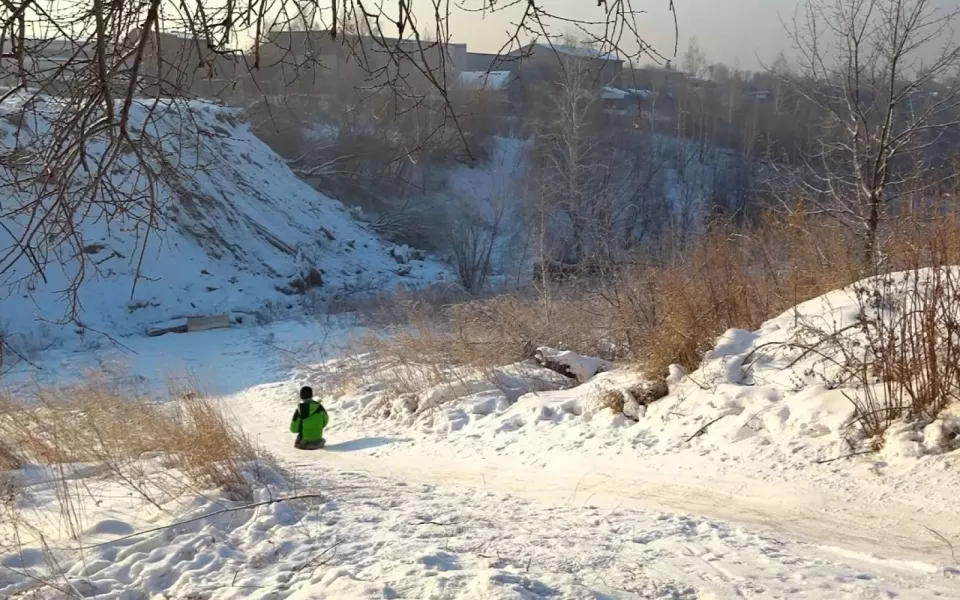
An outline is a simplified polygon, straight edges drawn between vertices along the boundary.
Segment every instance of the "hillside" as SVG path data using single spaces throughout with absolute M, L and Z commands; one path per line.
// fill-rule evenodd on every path
M 45 191 L 23 183 L 36 167 L 29 162 L 4 161 L 0 169 L 3 190 L 0 234 L 2 307 L 2 329 L 28 352 L 63 340 L 72 331 L 97 330 L 120 336 L 142 333 L 146 326 L 189 315 L 231 313 L 235 318 L 256 317 L 261 320 L 298 312 L 301 306 L 403 284 L 419 284 L 443 276 L 439 264 L 410 259 L 409 249 L 392 249 L 354 220 L 345 207 L 301 182 L 278 156 L 252 134 L 232 110 L 203 103 L 167 103 L 154 108 L 136 105 L 131 129 L 141 129 L 149 113 L 148 137 L 157 143 L 162 161 L 146 160 L 156 179 L 157 228 L 145 237 L 150 206 L 139 200 L 118 209 L 104 198 L 78 221 L 77 238 L 57 250 L 64 259 L 44 265 L 41 276 L 34 276 L 29 253 L 16 252 L 19 239 L 32 224 L 29 206 Z M 50 119 L 58 108 L 49 99 L 25 106 L 22 99 L 11 100 L 0 107 L 0 144 L 6 156 L 38 156 L 52 138 Z M 128 152 L 110 173 L 110 186 L 135 198 L 144 195 L 144 174 Z M 80 321 L 61 328 L 65 307 L 64 291 L 81 271 L 85 278 L 78 291 Z M 86 190 L 91 176 L 80 169 L 69 183 L 69 189 Z M 94 163 L 104 154 L 105 140 L 96 140 L 86 148 Z

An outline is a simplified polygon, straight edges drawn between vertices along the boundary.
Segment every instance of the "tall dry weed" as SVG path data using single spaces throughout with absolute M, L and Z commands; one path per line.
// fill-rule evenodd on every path
M 717 337 L 730 328 L 752 329 L 790 307 L 858 279 L 865 269 L 855 260 L 854 237 L 831 221 L 812 218 L 800 211 L 785 219 L 770 215 L 751 228 L 736 228 L 723 223 L 714 223 L 679 256 L 658 264 L 631 263 L 620 269 L 618 277 L 610 279 L 601 290 L 611 309 L 618 342 L 630 357 L 653 375 L 661 375 L 669 364 L 679 364 L 689 369 L 695 368 Z
M 269 456 L 255 446 L 221 411 L 215 400 L 195 392 L 184 394 L 171 401 L 161 402 L 126 394 L 110 386 L 103 377 L 93 374 L 82 384 L 60 388 L 40 387 L 29 403 L 8 397 L 0 399 L 0 446 L 17 450 L 13 456 L 18 461 L 46 465 L 65 465 L 82 463 L 102 465 L 107 472 L 129 484 L 145 497 L 152 495 L 148 490 L 166 486 L 166 492 L 183 491 L 171 489 L 179 485 L 200 489 L 225 488 L 241 491 L 247 486 L 242 470 L 246 464 L 256 461 L 269 461 Z M 158 475 L 148 473 L 143 458 L 161 457 L 165 466 L 178 472 L 177 478 L 158 479 Z

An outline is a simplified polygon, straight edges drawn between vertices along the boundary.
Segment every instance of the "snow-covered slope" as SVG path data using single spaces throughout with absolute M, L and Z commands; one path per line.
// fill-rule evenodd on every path
M 371 381 L 355 393 L 325 397 L 331 419 L 325 452 L 307 453 L 294 450 L 288 424 L 300 384 L 338 388 L 351 361 L 331 361 L 357 332 L 325 322 L 312 328 L 292 322 L 272 323 L 254 335 L 239 329 L 128 341 L 137 352 L 129 366 L 146 386 L 166 387 L 157 370 L 181 366 L 202 374 L 205 388 L 220 395 L 240 426 L 299 478 L 295 491 L 283 485 L 261 491 L 261 499 L 299 492 L 320 492 L 324 499 L 308 504 L 276 504 L 237 511 L 229 518 L 200 519 L 160 532 L 149 530 L 171 519 L 149 518 L 117 500 L 92 508 L 88 520 L 96 547 L 84 559 L 58 562 L 63 580 L 109 598 L 157 594 L 235 599 L 248 589 L 275 597 L 304 598 L 831 598 L 960 598 L 960 571 L 952 544 L 960 537 L 957 452 L 930 445 L 916 422 L 909 438 L 924 452 L 902 452 L 908 444 L 895 442 L 881 452 L 834 461 L 850 433 L 851 405 L 831 380 L 831 361 L 796 352 L 789 344 L 816 329 L 858 335 L 846 327 L 861 309 L 854 287 L 804 303 L 751 332 L 733 330 L 720 337 L 700 369 L 689 374 L 674 370 L 668 395 L 627 416 L 610 411 L 607 390 L 636 389 L 641 377 L 626 370 L 602 373 L 575 387 L 531 365 L 511 365 L 491 374 L 451 373 L 450 382 L 399 396 L 393 382 L 357 357 Z M 0 552 L 0 592 L 27 588 L 49 574 L 43 550 L 31 545 L 18 552 Z M 44 357 L 50 375 L 62 378 L 121 351 Z M 32 497 L 52 520 L 54 487 L 37 485 Z M 215 513 L 229 501 L 198 501 L 183 517 Z M 132 531 L 146 532 L 133 538 L 109 540 Z
M 147 161 L 158 176 L 159 229 L 150 234 L 143 251 L 147 205 L 145 199 L 130 205 L 128 214 L 110 214 L 110 207 L 95 207 L 83 217 L 79 240 L 68 249 L 64 266 L 46 265 L 42 278 L 22 280 L 32 270 L 27 255 L 3 266 L 2 326 L 40 344 L 61 333 L 46 322 L 59 320 L 65 309 L 62 292 L 82 267 L 87 272 L 79 293 L 82 324 L 115 335 L 141 333 L 145 325 L 188 315 L 219 313 L 254 314 L 269 305 L 274 312 L 295 309 L 302 299 L 292 289 L 315 268 L 311 293 L 321 298 L 360 293 L 402 283 L 415 284 L 436 279 L 443 270 L 434 263 L 393 257 L 388 246 L 352 219 L 345 207 L 301 182 L 275 153 L 257 139 L 232 111 L 207 103 L 165 103 L 153 110 L 146 129 L 161 145 L 165 165 Z M 52 99 L 24 108 L 20 98 L 0 106 L 0 145 L 7 157 L 36 151 L 50 142 L 50 121 L 59 108 Z M 5 257 L 30 221 L 22 208 L 36 198 L 36 187 L 16 191 L 10 182 L 29 174 L 29 166 L 16 169 L 5 166 L 0 174 L 2 180 L 0 249 Z M 110 175 L 114 187 L 129 192 L 145 190 L 144 179 L 131 154 L 125 154 Z M 149 107 L 134 105 L 132 129 L 142 128 Z M 87 152 L 94 157 L 104 154 L 102 139 L 88 145 Z M 78 189 L 90 180 L 81 169 L 70 184 Z M 132 290 L 139 263 L 139 278 Z

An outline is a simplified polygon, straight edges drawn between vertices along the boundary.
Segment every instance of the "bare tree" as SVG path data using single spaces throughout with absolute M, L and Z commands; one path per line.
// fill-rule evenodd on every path
M 450 243 L 460 284 L 468 291 L 479 291 L 484 288 L 493 270 L 493 262 L 498 245 L 501 241 L 503 220 L 507 210 L 503 197 L 492 198 L 488 211 L 481 211 L 475 206 L 464 205 L 453 220 L 450 236 Z
M 541 268 L 552 262 L 559 262 L 574 270 L 594 270 L 621 260 L 665 225 L 670 213 L 661 186 L 667 157 L 656 151 L 645 136 L 632 130 L 625 131 L 603 106 L 599 91 L 593 86 L 590 72 L 571 59 L 564 67 L 560 79 L 539 91 L 541 106 L 533 142 L 531 169 L 531 227 Z
M 692 78 L 699 78 L 703 76 L 707 70 L 705 53 L 701 50 L 698 38 L 694 36 L 689 40 L 688 47 L 683 58 L 683 68 Z
M 956 178 L 956 170 L 939 169 L 932 149 L 945 136 L 957 134 L 960 48 L 952 30 L 960 10 L 941 11 L 931 0 L 810 0 L 787 29 L 800 58 L 795 72 L 780 71 L 783 80 L 821 111 L 818 149 L 806 157 L 804 186 L 819 209 L 838 217 L 855 229 L 863 239 L 865 261 L 874 265 L 878 257 L 878 230 L 885 213 L 897 200 L 910 194 L 923 194 L 946 179 Z

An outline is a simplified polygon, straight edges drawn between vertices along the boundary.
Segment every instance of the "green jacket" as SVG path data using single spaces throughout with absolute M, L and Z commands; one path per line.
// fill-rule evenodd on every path
M 323 439 L 323 432 L 328 423 L 329 418 L 327 413 L 323 406 L 313 399 L 301 402 L 293 416 L 290 431 L 298 434 L 303 441 L 308 442 L 315 442 Z

